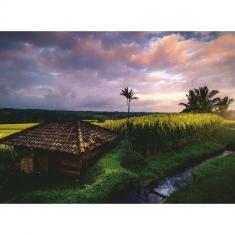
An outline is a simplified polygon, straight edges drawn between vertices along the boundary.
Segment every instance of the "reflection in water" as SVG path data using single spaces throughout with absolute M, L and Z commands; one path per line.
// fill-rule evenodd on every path
M 168 177 L 164 180 L 152 190 L 157 193 L 158 193 L 163 196 L 168 197 L 174 192 L 177 191 L 182 188 L 185 187 L 191 183 L 191 179 L 192 171 L 195 167 L 193 167 L 173 176 L 169 177 Z M 222 154 L 218 156 L 213 158 L 214 159 L 216 158 L 225 157 L 233 153 L 233 151 L 231 151 L 225 150 Z M 209 160 L 206 160 L 202 162 L 204 163 L 213 159 L 207 159 Z M 199 165 L 202 164 L 201 162 Z
M 226 150 L 219 156 L 217 157 L 224 157 L 229 155 L 235 152 L 233 151 Z
M 174 192 L 186 186 L 190 183 L 191 179 L 191 171 L 189 170 L 187 170 L 179 174 L 169 177 L 168 177 L 153 189 L 153 191 L 158 193 L 166 197 L 168 197 Z
M 202 162 L 196 166 L 192 168 L 189 168 L 175 175 L 166 178 L 157 185 L 151 190 L 148 189 L 143 187 L 138 189 L 133 192 L 130 192 L 115 200 L 113 203 L 163 203 L 166 197 L 169 197 L 173 192 L 177 191 L 182 188 L 185 187 L 191 183 L 192 170 L 196 167 L 197 167 L 201 164 L 212 160 L 212 159 L 209 159 Z M 222 157 L 226 157 L 234 152 L 232 151 L 225 150 L 223 153 L 218 156 L 214 157 L 213 159 Z

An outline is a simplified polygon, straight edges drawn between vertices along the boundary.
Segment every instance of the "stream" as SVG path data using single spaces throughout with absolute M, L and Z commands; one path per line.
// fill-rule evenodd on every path
M 164 203 L 165 199 L 170 196 L 173 192 L 177 191 L 185 187 L 191 183 L 192 179 L 192 173 L 193 169 L 204 163 L 212 160 L 217 158 L 226 157 L 235 152 L 233 151 L 225 150 L 224 152 L 219 155 L 203 161 L 196 165 L 190 168 L 188 168 L 174 175 L 167 177 L 158 184 L 151 187 L 141 187 L 137 189 L 134 191 L 126 193 L 111 203 Z

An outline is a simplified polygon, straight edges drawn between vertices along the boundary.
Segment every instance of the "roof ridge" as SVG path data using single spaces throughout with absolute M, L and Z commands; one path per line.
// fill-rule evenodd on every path
M 76 121 L 76 128 L 77 126 L 76 130 L 77 128 L 76 134 L 77 132 L 77 140 L 78 148 L 78 152 L 82 152 L 81 153 L 85 152 L 83 137 L 81 129 L 81 123 L 80 121 Z

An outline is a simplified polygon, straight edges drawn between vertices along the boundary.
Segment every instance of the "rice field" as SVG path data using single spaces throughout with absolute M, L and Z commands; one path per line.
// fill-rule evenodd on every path
M 227 120 L 225 119 L 223 123 L 224 125 L 224 126 L 228 127 L 235 128 L 235 121 L 233 120 Z
M 0 139 L 7 136 L 20 131 L 27 128 L 31 127 L 37 124 L 38 123 L 27 123 L 25 124 L 0 124 Z
M 113 120 L 108 120 L 103 123 L 98 123 L 98 125 L 108 128 L 112 130 L 123 134 L 128 133 L 128 138 L 130 143 L 134 150 L 140 152 L 149 154 L 150 153 L 158 152 L 162 150 L 172 150 L 179 146 L 184 145 L 199 138 L 204 138 L 205 136 L 212 135 L 214 131 L 222 127 L 224 119 L 216 114 L 166 114 L 160 115 L 154 114 L 156 115 L 149 115 L 138 117 L 134 117 L 130 118 L 130 127 L 127 133 L 127 119 Z
M 37 124 L 38 123 L 29 123 L 25 124 L 0 124 L 0 139 L 5 137 L 14 133 L 16 133 L 22 130 L 33 126 Z M 0 163 L 6 163 L 12 161 L 14 157 L 14 152 L 12 147 L 7 145 L 0 144 Z

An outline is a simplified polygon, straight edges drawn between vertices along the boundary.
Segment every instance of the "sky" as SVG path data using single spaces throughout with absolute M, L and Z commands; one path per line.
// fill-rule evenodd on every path
M 17 108 L 26 108 L 68 110 L 121 111 L 126 111 L 126 102 L 120 95 L 120 90 L 128 86 L 133 89 L 140 100 L 132 102 L 132 111 L 160 112 L 179 112 L 184 108 L 177 103 L 186 102 L 186 93 L 191 89 L 206 85 L 211 89 L 216 89 L 220 91 L 220 97 L 227 96 L 235 99 L 235 32 L 0 32 L 0 107 Z M 230 107 L 235 110 L 235 103 Z

